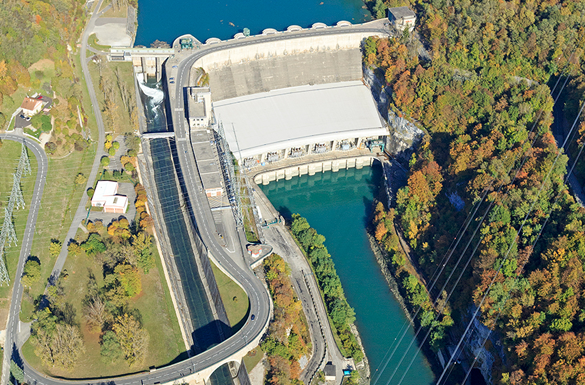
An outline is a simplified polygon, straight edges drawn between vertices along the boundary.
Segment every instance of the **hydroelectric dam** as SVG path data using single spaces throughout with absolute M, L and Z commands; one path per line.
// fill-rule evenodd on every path
M 233 378 L 245 384 L 240 362 L 243 356 L 257 345 L 265 333 L 272 316 L 272 302 L 266 288 L 250 267 L 256 262 L 245 251 L 246 244 L 242 221 L 242 201 L 238 195 L 241 189 L 233 169 L 231 153 L 247 173 L 263 183 L 285 177 L 325 170 L 369 165 L 377 153 L 383 152 L 388 134 L 387 124 L 377 110 L 376 102 L 363 79 L 360 47 L 367 36 L 390 36 L 389 22 L 385 19 L 357 25 L 345 21 L 331 27 L 318 22 L 310 28 L 291 26 L 285 31 L 267 29 L 257 36 L 236 35 L 232 40 L 208 39 L 204 44 L 189 34 L 177 38 L 170 49 L 110 49 L 110 60 L 132 61 L 141 103 L 148 107 L 140 118 L 143 150 L 139 158 L 140 172 L 145 183 L 163 257 L 169 275 L 174 299 L 184 310 L 179 316 L 184 337 L 194 355 L 185 361 L 157 370 L 156 382 L 171 383 L 179 378 L 196 383 L 229 383 Z M 226 318 L 214 277 L 208 268 L 210 259 L 247 292 L 250 302 L 249 317 L 242 328 L 233 335 L 225 328 Z M 340 379 L 342 368 L 351 363 L 341 355 L 329 338 L 312 333 L 313 339 L 337 366 Z M 301 377 L 308 382 L 325 361 L 315 352 Z M 153 375 L 143 375 L 147 384 Z M 331 334 L 327 324 L 323 333 Z

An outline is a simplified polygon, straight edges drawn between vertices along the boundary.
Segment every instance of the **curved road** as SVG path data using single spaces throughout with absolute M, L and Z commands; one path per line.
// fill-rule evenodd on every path
M 182 87 L 175 87 L 175 94 L 170 94 L 171 110 L 180 165 L 183 172 L 199 233 L 204 243 L 214 257 L 243 287 L 250 299 L 250 314 L 255 314 L 255 320 L 248 319 L 245 325 L 235 334 L 220 344 L 184 361 L 159 369 L 152 373 L 144 373 L 121 377 L 95 380 L 73 381 L 47 377 L 37 372 L 24 362 L 25 378 L 29 384 L 49 385 L 102 383 L 126 385 L 134 384 L 138 385 L 171 382 L 186 376 L 195 371 L 199 371 L 220 362 L 246 347 L 251 340 L 264 333 L 269 321 L 272 302 L 268 292 L 261 282 L 250 269 L 243 269 L 236 265 L 220 244 L 215 228 L 214 221 L 205 195 L 201 190 L 202 185 L 192 151 L 188 133 L 189 127 L 183 112 L 184 105 L 184 86 L 188 86 L 189 78 L 189 71 L 196 60 L 210 53 L 222 50 L 274 41 L 326 35 L 359 33 L 388 34 L 387 30 L 377 27 L 359 26 L 321 29 L 254 37 L 215 44 L 195 51 L 178 63 L 176 84 Z M 81 61 L 95 111 L 98 107 L 86 64 Z M 94 14 L 83 36 L 82 55 L 86 52 L 88 31 L 95 21 Z M 100 113 L 96 110 L 96 117 L 100 131 L 100 143 L 103 142 L 103 124 Z M 98 154 L 95 161 L 99 161 L 101 148 L 98 143 Z
M 8 378 L 10 361 L 12 357 L 13 349 L 18 349 L 17 338 L 19 326 L 19 314 L 23 291 L 23 287 L 20 280 L 22 275 L 25 262 L 31 251 L 36 224 L 38 213 L 46 179 L 48 168 L 48 162 L 47 157 L 43 149 L 39 143 L 23 136 L 11 134 L 0 134 L 0 139 L 14 141 L 25 144 L 35 155 L 38 164 L 37 175 L 24 234 L 22 240 L 21 250 L 16 272 L 13 278 L 14 283 L 10 308 L 6 330 L 6 336 L 3 363 L 2 383 L 7 384 Z

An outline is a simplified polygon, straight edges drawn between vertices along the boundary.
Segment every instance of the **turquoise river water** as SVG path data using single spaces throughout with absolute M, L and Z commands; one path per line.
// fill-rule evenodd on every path
M 308 27 L 317 21 L 331 25 L 343 19 L 357 24 L 369 19 L 369 12 L 362 8 L 364 4 L 362 0 L 301 0 L 289 1 L 267 0 L 207 0 L 203 1 L 177 0 L 139 0 L 138 29 L 135 44 L 149 46 L 156 39 L 170 43 L 181 34 L 191 34 L 204 43 L 207 38 L 214 37 L 227 40 L 247 26 L 254 35 L 266 28 L 284 29 L 292 24 Z
M 359 170 L 351 169 L 293 178 L 287 181 L 283 180 L 261 187 L 276 209 L 288 218 L 293 213 L 298 213 L 307 218 L 311 226 L 326 237 L 325 244 L 332 256 L 349 302 L 356 312 L 356 323 L 369 360 L 373 379 L 376 378 L 376 369 L 381 369 L 382 362 L 406 322 L 406 316 L 389 289 L 370 247 L 366 234 L 366 223 L 370 212 L 373 198 L 383 182 L 381 175 L 381 168 L 376 165 Z M 402 383 L 409 385 L 427 385 L 433 382 L 433 374 L 424 359 L 419 353 Z M 386 384 L 414 335 L 412 328 L 408 326 L 408 334 L 396 351 L 385 370 L 376 384 Z M 396 385 L 415 352 L 413 347 L 391 382 Z

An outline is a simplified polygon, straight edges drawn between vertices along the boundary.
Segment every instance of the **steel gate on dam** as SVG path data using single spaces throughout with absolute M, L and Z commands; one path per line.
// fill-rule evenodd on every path
M 231 329 L 210 264 L 207 250 L 196 232 L 191 231 L 191 223 L 195 223 L 187 200 L 183 200 L 184 188 L 183 180 L 179 169 L 175 167 L 174 139 L 161 138 L 143 142 L 143 150 L 152 160 L 152 177 L 156 185 L 158 208 L 162 214 L 161 220 L 166 228 L 173 263 L 179 276 L 181 288 L 189 315 L 188 319 L 191 323 L 192 351 L 197 355 L 231 336 Z M 211 381 L 216 384 L 233 384 L 229 368 L 225 365 L 214 372 Z

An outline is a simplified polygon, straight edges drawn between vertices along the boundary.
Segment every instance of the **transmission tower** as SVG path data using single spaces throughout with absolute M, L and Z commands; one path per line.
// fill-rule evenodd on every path
M 21 155 L 19 161 L 18 170 L 23 170 L 20 172 L 24 172 L 25 175 L 31 175 L 32 171 L 26 147 L 23 142 L 21 153 Z
M 16 172 L 13 176 L 13 184 L 7 207 L 5 209 L 4 221 L 0 233 L 0 286 L 5 283 L 8 284 L 10 280 L 7 270 L 4 258 L 4 253 L 6 244 L 10 245 L 17 243 L 17 239 L 16 234 L 12 220 L 12 214 L 14 209 L 24 208 L 25 204 L 20 183 L 23 174 L 30 175 L 32 171 L 31 168 L 26 147 L 23 142 L 21 154 Z
M 9 213 L 12 213 L 13 208 L 19 209 L 24 208 L 25 204 L 20 183 L 20 176 L 17 174 L 13 174 L 13 185 L 9 203 L 9 206 L 12 201 L 13 206 Z
M 239 178 L 237 178 L 237 186 L 238 196 L 242 195 L 242 198 L 247 198 L 249 202 L 249 207 L 245 207 L 242 204 L 241 210 L 246 209 L 246 212 L 249 212 L 248 208 L 252 209 L 254 224 L 255 222 L 259 241 L 264 244 L 264 239 L 262 231 L 259 225 L 260 221 L 258 211 L 253 195 L 251 185 L 250 185 L 243 159 L 241 159 L 241 152 L 235 129 L 232 123 L 232 128 L 238 152 L 240 155 L 240 169 Z M 240 203 L 242 200 L 240 197 Z
M 219 140 L 216 141 L 217 145 L 225 181 L 226 181 L 226 188 L 228 195 L 228 197 L 236 223 L 237 227 L 242 228 L 243 226 L 243 218 L 241 210 L 242 204 L 237 182 L 233 165 L 232 158 L 230 155 L 229 148 L 225 135 L 223 125 L 220 121 L 217 126 L 217 135 Z

